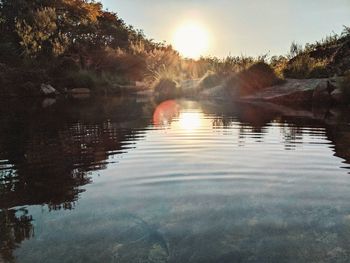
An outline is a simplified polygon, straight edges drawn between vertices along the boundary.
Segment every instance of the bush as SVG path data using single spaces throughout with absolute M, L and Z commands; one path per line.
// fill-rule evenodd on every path
M 218 74 L 209 71 L 203 76 L 199 82 L 199 88 L 201 89 L 205 89 L 212 88 L 219 85 L 221 83 L 222 79 Z
M 288 62 L 283 72 L 284 77 L 291 78 L 303 79 L 304 78 L 320 78 L 327 77 L 330 75 L 329 74 L 327 70 L 327 64 L 328 64 L 326 60 L 312 58 L 307 54 L 301 54 Z
M 254 57 L 238 56 L 228 56 L 222 59 L 214 57 L 203 57 L 199 59 L 199 60 L 195 62 L 196 68 L 200 68 L 199 72 L 202 72 L 203 75 L 206 72 L 211 71 L 221 76 L 227 76 L 233 73 L 237 73 L 241 71 L 245 70 L 255 63 L 262 62 L 266 60 L 266 55 L 255 58 Z
M 251 94 L 268 87 L 275 85 L 281 81 L 276 75 L 273 69 L 267 64 L 263 62 L 258 62 L 250 67 L 246 70 L 234 75 L 228 79 L 226 86 L 231 94 L 235 96 L 243 96 Z
M 157 100 L 161 101 L 169 99 L 173 99 L 181 95 L 181 90 L 178 86 L 178 85 L 174 80 L 166 78 L 161 78 L 163 79 L 157 80 L 153 86 L 154 94 Z
M 57 63 L 56 70 L 60 72 L 76 72 L 80 70 L 80 68 L 78 64 L 73 58 L 69 57 L 63 57 L 59 59 Z
M 76 88 L 82 88 L 95 89 L 99 81 L 98 80 L 97 76 L 93 73 L 88 71 L 82 70 L 81 71 L 68 73 L 61 84 L 65 88 L 71 89 Z
M 10 65 L 18 65 L 20 62 L 20 56 L 18 51 L 14 45 L 13 43 L 7 42 L 1 42 L 0 45 L 0 63 L 4 63 Z
M 286 66 L 288 62 L 288 58 L 284 56 L 272 56 L 270 60 L 270 65 L 274 70 L 276 74 L 279 78 L 283 78 L 284 77 L 283 72 L 286 67 Z

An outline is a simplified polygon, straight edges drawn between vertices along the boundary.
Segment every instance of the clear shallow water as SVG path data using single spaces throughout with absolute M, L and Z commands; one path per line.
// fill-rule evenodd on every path
M 271 105 L 229 105 L 179 100 L 158 104 L 131 98 L 113 98 L 100 101 L 58 102 L 44 109 L 42 103 L 4 107 L 0 114 L 0 261 L 9 262 L 350 262 L 350 180 L 348 166 L 350 154 L 350 128 L 346 112 L 330 110 L 293 110 Z

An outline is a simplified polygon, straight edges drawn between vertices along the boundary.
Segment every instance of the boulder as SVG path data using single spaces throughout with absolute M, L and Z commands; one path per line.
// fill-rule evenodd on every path
M 42 95 L 48 96 L 52 96 L 60 94 L 59 93 L 59 92 L 49 84 L 41 84 L 41 88 L 40 90 Z
M 243 99 L 252 100 L 257 100 L 268 101 L 281 104 L 299 104 L 297 105 L 306 104 L 311 104 L 315 95 L 315 99 L 316 97 L 324 93 L 327 88 L 327 79 L 286 79 L 283 84 L 276 85 L 251 95 L 242 97 Z M 314 94 L 314 93 L 317 88 L 319 90 Z
M 231 98 L 232 98 L 232 94 L 226 89 L 225 85 L 218 85 L 218 86 L 208 89 L 206 89 L 202 91 L 199 93 L 199 97 L 203 99 L 210 99 L 221 100 L 225 100 L 230 97 Z

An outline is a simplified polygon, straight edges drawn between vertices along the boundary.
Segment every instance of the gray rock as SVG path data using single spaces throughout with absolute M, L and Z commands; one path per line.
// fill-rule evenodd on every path
M 203 90 L 203 91 L 199 93 L 199 97 L 203 99 L 218 99 L 227 100 L 227 98 L 231 98 L 231 96 L 224 85 L 219 85 L 217 86 L 209 89 Z
M 243 97 L 243 99 L 252 100 L 256 100 L 269 101 L 277 103 L 288 104 L 300 104 L 311 103 L 313 98 L 314 92 L 318 86 L 320 92 L 326 87 L 327 81 L 326 79 L 307 79 L 303 80 L 297 79 L 286 79 L 283 84 L 273 86 L 265 89 L 260 92 L 247 96 Z
M 46 96 L 58 95 L 59 93 L 58 91 L 49 84 L 41 84 L 41 93 Z

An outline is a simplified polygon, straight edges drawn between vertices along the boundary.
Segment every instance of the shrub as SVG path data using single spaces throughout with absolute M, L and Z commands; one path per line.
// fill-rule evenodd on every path
M 0 63 L 4 63 L 10 65 L 16 65 L 20 63 L 20 56 L 18 51 L 14 44 L 9 42 L 1 42 L 0 45 Z
M 263 62 L 259 62 L 254 64 L 246 70 L 232 76 L 228 80 L 226 86 L 231 94 L 235 96 L 242 96 L 251 94 L 263 89 L 274 85 L 281 81 L 276 75 L 273 69 L 267 64 Z
M 79 65 L 77 64 L 73 58 L 69 57 L 64 57 L 57 59 L 49 69 L 49 75 L 50 75 L 54 78 L 60 78 L 68 73 L 68 74 L 72 72 L 78 72 L 80 69 Z
M 220 84 L 222 80 L 222 77 L 221 77 L 217 74 L 213 72 L 208 71 L 201 79 L 199 82 L 199 88 L 201 89 L 205 89 L 212 88 Z
M 154 94 L 157 100 L 161 101 L 175 98 L 181 95 L 181 90 L 178 86 L 178 85 L 174 80 L 167 78 L 163 78 L 161 79 L 156 81 L 153 86 L 152 89 L 154 90 Z
M 199 72 L 202 72 L 202 75 L 209 71 L 215 72 L 217 74 L 223 76 L 227 76 L 233 73 L 236 73 L 247 69 L 255 63 L 262 62 L 266 61 L 266 55 L 264 55 L 256 58 L 248 56 L 228 56 L 222 59 L 214 57 L 203 57 L 196 62 L 196 66 L 200 69 Z
M 284 77 L 301 79 L 304 78 L 317 78 L 328 77 L 329 73 L 328 74 L 327 67 L 328 61 L 324 59 L 318 59 L 312 58 L 307 54 L 302 54 L 289 61 L 283 71 Z
M 274 70 L 276 74 L 279 78 L 283 78 L 284 77 L 283 72 L 287 65 L 288 61 L 287 57 L 283 56 L 272 56 L 270 60 L 270 65 Z
M 79 71 L 80 68 L 78 64 L 73 58 L 69 57 L 63 57 L 58 60 L 58 62 L 57 69 L 62 71 L 65 72 L 75 72 Z
M 142 80 L 147 69 L 145 58 L 142 56 L 133 55 L 129 54 L 124 54 L 124 55 L 117 57 L 115 57 L 114 66 L 115 64 L 115 73 L 126 75 L 128 79 L 137 81 L 138 80 Z
M 93 73 L 85 70 L 80 70 L 82 71 L 68 73 L 61 84 L 63 86 L 66 88 L 70 89 L 75 88 L 84 88 L 93 89 L 97 86 L 98 82 L 98 80 L 97 76 Z

